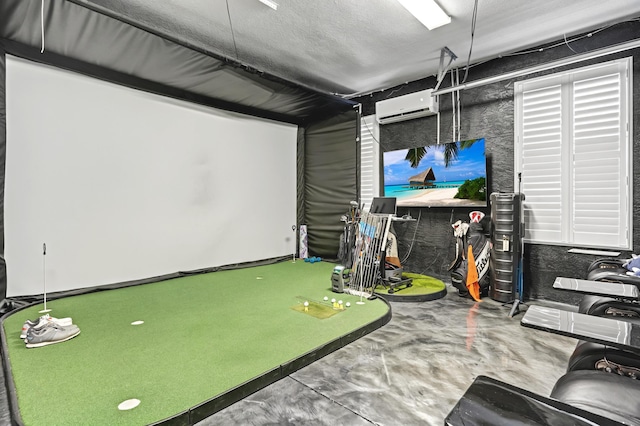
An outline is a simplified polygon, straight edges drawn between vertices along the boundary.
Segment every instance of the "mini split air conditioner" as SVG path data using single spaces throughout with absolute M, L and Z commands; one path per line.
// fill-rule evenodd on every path
M 416 118 L 436 114 L 438 111 L 438 104 L 437 97 L 431 97 L 432 89 L 425 90 L 377 102 L 376 103 L 376 119 L 379 124 L 387 124 Z

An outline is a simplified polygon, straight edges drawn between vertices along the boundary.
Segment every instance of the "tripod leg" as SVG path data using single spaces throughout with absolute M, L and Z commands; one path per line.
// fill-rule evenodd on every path
M 509 313 L 508 317 L 511 318 L 515 315 L 519 313 L 519 305 L 520 301 L 519 298 L 516 298 Z

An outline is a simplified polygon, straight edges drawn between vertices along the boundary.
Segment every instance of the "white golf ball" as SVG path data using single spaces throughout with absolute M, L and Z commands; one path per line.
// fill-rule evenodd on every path
M 351 306 L 350 302 L 346 302 L 346 305 L 344 306 L 349 307 Z
M 335 303 L 336 301 L 336 299 L 334 298 L 330 300 L 332 301 L 330 302 Z
M 342 305 L 344 303 L 342 302 L 344 301 L 340 300 L 339 299 L 338 304 Z
M 327 300 L 329 299 L 326 295 L 323 300 L 325 301 L 329 301 Z
M 309 302 L 307 301 L 305 301 L 304 304 L 305 307 L 309 306 Z

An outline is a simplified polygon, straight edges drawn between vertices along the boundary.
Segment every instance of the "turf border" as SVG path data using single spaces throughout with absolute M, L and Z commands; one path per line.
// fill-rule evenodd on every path
M 438 276 L 427 276 L 436 279 L 442 282 L 443 286 L 442 290 L 436 291 L 431 293 L 415 294 L 403 294 L 400 292 L 388 293 L 387 288 L 381 289 L 377 288 L 373 290 L 375 295 L 386 301 L 395 302 L 407 302 L 416 303 L 436 300 L 445 297 L 447 294 L 447 285 L 443 278 Z M 414 275 L 419 275 L 421 274 L 416 274 L 410 273 Z
M 440 291 L 426 294 L 408 295 L 395 294 L 390 294 L 386 292 L 382 292 L 375 291 L 374 294 L 382 299 L 386 301 L 395 302 L 414 302 L 412 303 L 431 301 L 439 299 L 445 297 L 447 294 L 446 284 L 445 287 Z
M 386 314 L 356 330 L 350 332 L 269 370 L 261 376 L 257 376 L 208 400 L 186 410 L 151 424 L 166 426 L 191 426 L 222 410 L 256 392 L 278 381 L 370 333 L 380 328 L 389 322 L 392 316 L 392 310 L 388 300 L 375 293 L 369 300 L 380 299 L 387 305 L 388 309 Z M 13 425 L 24 426 L 20 413 L 12 370 L 9 361 L 7 339 L 4 328 L 4 322 L 6 318 L 20 311 L 41 303 L 39 299 L 5 313 L 0 319 L 0 335 L 3 366 L 11 419 Z M 146 284 L 189 275 L 214 272 L 208 269 L 186 273 L 181 272 L 164 276 L 127 284 L 119 284 L 97 288 L 89 288 L 82 292 L 76 291 L 60 293 L 56 299 L 104 290 L 123 288 L 142 284 Z

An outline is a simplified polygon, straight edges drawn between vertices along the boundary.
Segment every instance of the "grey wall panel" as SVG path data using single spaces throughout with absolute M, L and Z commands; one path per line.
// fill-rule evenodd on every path
M 513 80 L 500 82 L 460 92 L 462 108 L 461 121 L 461 139 L 485 137 L 488 157 L 489 192 L 515 192 L 514 184 L 514 101 Z M 581 296 L 572 293 L 555 290 L 551 287 L 556 276 L 586 278 L 586 267 L 599 256 L 567 253 L 571 247 L 534 244 L 527 244 L 525 248 L 525 291 L 528 296 L 576 304 Z M 404 268 L 413 272 L 430 274 L 447 278 L 447 266 L 453 256 L 454 245 L 450 222 L 460 219 L 468 220 L 468 209 L 435 209 L 410 210 L 412 217 L 422 216 L 411 255 Z M 437 120 L 432 116 L 381 126 L 380 135 L 382 148 L 385 152 L 436 140 Z M 565 45 L 533 53 L 497 59 L 472 68 L 469 73 L 469 82 L 565 57 L 574 53 Z M 571 48 L 580 53 L 637 38 L 640 33 L 640 22 L 634 21 L 620 24 L 573 43 Z M 387 98 L 390 91 L 396 96 L 434 87 L 437 81 L 431 77 L 397 88 L 358 99 L 363 105 L 363 115 L 375 113 L 375 102 Z M 640 50 L 637 49 L 564 68 L 573 68 L 633 55 L 634 59 L 633 92 L 634 117 L 640 117 Z M 451 95 L 441 95 L 441 142 L 451 141 Z M 633 204 L 633 253 L 640 252 L 640 192 L 635 190 Z M 412 225 L 396 225 L 401 258 L 411 245 Z M 635 159 L 640 158 L 640 120 L 635 118 L 633 132 L 633 154 Z M 633 167 L 633 187 L 640 181 L 640 168 Z M 539 73 L 520 78 L 525 79 L 543 75 Z M 448 75 L 441 87 L 449 87 Z M 556 69 L 543 74 L 549 74 L 563 70 Z
M 357 152 L 356 140 L 357 132 L 357 116 L 355 112 L 349 112 L 329 120 L 306 127 L 305 166 L 304 178 L 305 186 L 305 222 L 308 226 L 309 255 L 336 259 L 339 247 L 339 239 L 343 226 L 340 218 L 348 210 L 350 201 L 356 200 L 357 192 L 356 188 Z

